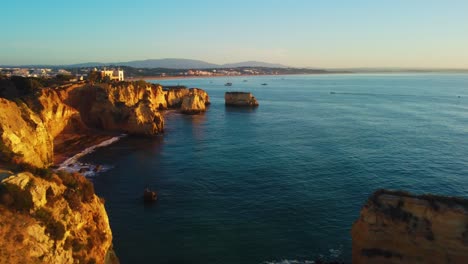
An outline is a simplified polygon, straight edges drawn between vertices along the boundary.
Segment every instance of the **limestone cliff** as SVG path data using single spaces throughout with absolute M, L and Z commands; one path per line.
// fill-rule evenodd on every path
M 108 84 L 103 83 L 94 85 L 89 83 L 73 84 L 52 88 L 32 87 L 20 90 L 11 85 L 0 91 L 0 163 L 22 163 L 22 167 L 35 172 L 34 174 L 27 172 L 18 173 L 3 180 L 0 187 L 0 263 L 101 263 L 118 262 L 112 250 L 112 235 L 103 203 L 94 193 L 93 185 L 79 174 L 56 173 L 51 175 L 45 168 L 53 164 L 55 140 L 65 133 L 79 134 L 97 129 L 104 131 L 113 131 L 139 135 L 157 135 L 164 130 L 164 119 L 159 110 L 169 108 L 180 108 L 182 112 L 191 114 L 205 111 L 209 101 L 208 93 L 200 89 L 181 89 L 164 91 L 161 86 L 142 82 Z
M 168 90 L 167 90 L 165 95 L 167 103 L 167 106 L 170 108 L 177 108 L 181 106 L 183 98 L 189 94 L 189 90 L 185 88 L 172 88 Z
M 206 105 L 210 105 L 209 98 L 209 97 L 206 92 L 200 89 L 195 88 L 191 88 L 190 90 L 189 88 L 189 93 L 185 95 L 182 99 L 181 110 L 182 113 L 191 114 L 195 114 L 199 113 L 207 111 L 206 110 Z
M 243 92 L 226 92 L 225 95 L 225 105 L 230 106 L 247 106 L 254 107 L 259 105 L 258 101 L 256 99 L 251 93 Z
M 48 130 L 48 125 L 44 124 L 43 120 L 24 103 L 19 100 L 15 102 L 0 98 L 0 160 L 9 161 L 13 161 L 17 163 L 28 163 L 37 167 L 46 167 L 52 164 L 53 160 L 53 139 L 52 135 Z
M 360 217 L 354 224 L 352 230 L 352 257 L 353 263 L 468 263 L 468 201 L 458 198 L 427 195 L 412 195 L 408 193 L 380 190 L 373 194 L 362 209 Z
M 79 112 L 74 108 L 71 107 L 63 102 L 56 90 L 50 89 L 41 89 L 34 94 L 36 95 L 25 98 L 25 101 L 30 109 L 39 115 L 51 136 L 54 138 L 58 135 L 68 126 L 73 124 L 76 125 L 81 124 L 81 120 Z
M 77 174 L 66 174 L 35 176 L 28 172 L 23 172 L 3 180 L 0 187 L 0 263 L 118 263 L 112 250 L 112 234 L 106 212 L 102 200 L 94 194 L 92 184 L 83 177 Z
M 183 88 L 172 88 L 165 91 L 165 95 L 168 108 L 177 108 L 181 107 L 185 98 L 186 100 L 185 110 L 186 108 L 187 110 L 188 102 L 192 101 L 193 102 L 195 98 L 193 97 L 199 97 L 195 100 L 200 101 L 200 107 L 202 103 L 206 106 L 210 104 L 210 98 L 204 90 L 196 88 L 189 88 L 191 89 Z M 189 111 L 185 111 L 182 108 L 181 111 L 191 114 L 194 112 Z
M 4 82 L 0 96 L 12 97 L 8 99 L 0 98 L 0 160 L 6 160 L 18 163 L 28 163 L 37 167 L 47 167 L 53 163 L 54 139 L 62 135 L 56 142 L 69 142 L 62 139 L 64 134 L 81 134 L 89 128 L 128 134 L 153 136 L 162 133 L 164 129 L 164 118 L 159 110 L 169 108 L 180 108 L 183 113 L 192 114 L 203 112 L 210 103 L 208 94 L 204 90 L 194 88 L 190 89 L 183 88 L 164 91 L 160 85 L 151 84 L 143 81 L 136 82 L 125 82 L 105 84 L 71 84 L 53 89 L 49 88 L 30 89 L 25 92 L 17 91 L 11 82 Z
M 84 123 L 90 127 L 105 130 L 140 135 L 155 135 L 163 132 L 164 126 L 164 121 L 163 117 L 158 110 L 161 106 L 160 100 L 164 100 L 164 94 L 155 96 L 161 89 L 155 87 L 155 90 L 143 88 L 136 88 L 133 86 L 116 86 L 104 84 L 102 85 L 86 85 L 69 91 L 68 96 L 65 102 L 76 108 L 79 112 Z
M 150 106 L 154 109 L 167 109 L 167 103 L 165 97 L 165 93 L 160 85 L 151 84 L 143 81 L 139 81 L 137 82 L 119 83 L 105 86 L 107 91 L 109 95 L 109 100 L 115 103 L 120 102 L 125 104 L 126 106 L 131 107 L 137 104 L 141 101 L 144 100 L 148 101 Z

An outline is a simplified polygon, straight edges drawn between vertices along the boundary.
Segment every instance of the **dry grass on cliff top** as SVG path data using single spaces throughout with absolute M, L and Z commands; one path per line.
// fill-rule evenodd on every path
M 415 195 L 405 191 L 391 190 L 379 189 L 370 196 L 367 204 L 374 204 L 378 206 L 382 206 L 378 198 L 382 195 L 389 195 L 402 197 L 409 198 L 418 199 L 426 201 L 431 205 L 434 210 L 438 210 L 440 206 L 439 207 L 439 203 L 446 206 L 450 208 L 461 207 L 468 213 L 468 199 L 460 197 L 446 196 L 430 194 Z

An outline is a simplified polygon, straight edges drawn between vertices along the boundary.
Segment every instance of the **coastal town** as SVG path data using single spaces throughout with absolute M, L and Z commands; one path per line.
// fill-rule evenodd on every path
M 196 69 L 180 69 L 158 68 L 137 68 L 126 66 L 116 66 L 111 65 L 104 67 L 76 67 L 72 68 L 46 67 L 0 67 L 0 75 L 8 77 L 17 76 L 23 77 L 46 78 L 53 78 L 59 76 L 68 76 L 71 82 L 87 80 L 91 72 L 98 72 L 103 79 L 107 75 L 110 80 L 121 81 L 128 79 L 152 78 L 189 77 L 208 77 L 231 76 L 248 76 L 271 75 L 302 74 L 315 74 L 342 73 L 342 72 L 313 69 L 289 68 L 248 67 L 224 68 Z

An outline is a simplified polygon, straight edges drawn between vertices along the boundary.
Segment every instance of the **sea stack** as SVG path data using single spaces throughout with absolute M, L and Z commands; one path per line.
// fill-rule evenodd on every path
M 379 190 L 372 195 L 362 209 L 359 219 L 355 222 L 352 228 L 352 263 L 467 263 L 468 259 L 468 200 L 459 198 L 429 195 L 413 195 L 409 193 L 384 190 Z
M 256 99 L 251 93 L 247 92 L 226 92 L 225 95 L 225 104 L 226 106 L 247 107 L 255 107 L 259 105 L 258 101 Z
M 203 90 L 195 88 L 190 88 L 188 94 L 182 97 L 181 110 L 182 113 L 187 114 L 198 114 L 206 111 L 206 105 L 209 105 L 210 103 L 208 94 Z

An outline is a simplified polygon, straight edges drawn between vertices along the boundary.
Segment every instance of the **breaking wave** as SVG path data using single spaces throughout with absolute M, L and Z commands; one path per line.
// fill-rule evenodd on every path
M 270 261 L 266 261 L 261 264 L 315 264 L 336 263 L 344 263 L 343 259 L 341 258 L 342 256 L 342 247 L 338 248 L 340 249 L 329 249 L 327 254 L 321 254 L 316 257 L 315 260 L 305 260 L 287 259 Z
M 57 170 L 63 170 L 69 172 L 78 172 L 87 177 L 91 177 L 96 175 L 97 173 L 107 171 L 113 168 L 112 166 L 102 165 L 98 165 L 86 163 L 79 162 L 78 160 L 83 157 L 93 152 L 98 148 L 104 147 L 112 144 L 116 142 L 126 135 L 121 135 L 109 139 L 102 142 L 96 145 L 87 148 L 70 158 L 69 158 L 60 164 Z

